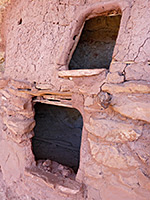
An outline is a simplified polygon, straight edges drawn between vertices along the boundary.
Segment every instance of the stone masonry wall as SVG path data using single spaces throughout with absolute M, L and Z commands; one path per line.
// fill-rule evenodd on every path
M 6 9 L 3 16 L 1 34 L 3 36 L 1 41 L 3 52 L 5 52 L 5 69 L 2 74 L 0 82 L 2 131 L 0 138 L 0 164 L 6 189 L 6 193 L 11 195 L 8 199 L 30 199 L 66 199 L 111 200 L 115 199 L 124 200 L 136 199 L 141 200 L 148 200 L 150 195 L 150 116 L 149 106 L 150 90 L 150 67 L 149 63 L 150 45 L 149 29 L 150 21 L 150 2 L 139 0 L 129 1 L 125 0 L 119 1 L 77 0 L 79 1 L 66 0 L 56 1 L 43 0 L 26 1 L 14 0 Z M 32 105 L 33 98 L 40 97 L 40 101 L 49 102 L 45 94 L 52 92 L 61 95 L 67 92 L 71 94 L 71 106 L 79 110 L 83 117 L 84 125 L 82 135 L 82 139 L 80 157 L 80 165 L 75 181 L 68 183 L 68 179 L 64 182 L 58 178 L 58 182 L 54 183 L 49 182 L 45 175 L 40 176 L 39 173 L 31 172 L 27 170 L 35 167 L 35 163 L 31 148 L 30 138 L 33 138 L 34 116 Z M 118 10 L 120 8 L 122 12 L 122 18 L 118 37 L 116 43 L 111 64 L 109 70 L 104 69 L 94 70 L 77 71 L 73 72 L 68 70 L 68 64 L 78 41 L 85 20 L 109 11 Z

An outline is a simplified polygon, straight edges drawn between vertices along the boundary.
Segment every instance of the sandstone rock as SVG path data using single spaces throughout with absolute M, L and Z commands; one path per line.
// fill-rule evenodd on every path
M 144 173 L 143 173 L 142 169 L 138 169 L 137 172 L 137 176 L 139 183 L 142 188 L 147 190 L 149 193 L 150 189 L 150 184 L 149 177 Z
M 87 107 L 92 105 L 94 101 L 95 100 L 91 97 L 89 96 L 85 98 L 84 106 L 85 105 Z
M 20 177 L 20 172 L 19 170 L 15 170 L 19 167 L 19 161 L 17 157 L 17 154 L 14 149 L 15 144 L 13 147 L 5 141 L 1 141 L 0 144 L 1 148 L 0 152 L 1 162 L 2 169 L 4 177 L 5 180 L 9 182 L 10 182 L 15 179 L 19 179 Z M 16 148 L 16 150 L 21 150 L 18 148 Z M 4 147 L 7 145 L 7 148 Z M 7 163 L 6 161 L 7 159 Z M 20 170 L 22 170 L 21 168 Z
M 119 74 L 118 72 L 112 72 L 114 73 L 109 72 L 107 75 L 106 82 L 109 83 L 120 83 L 124 82 L 124 76 Z
M 8 137 L 6 137 L 9 141 L 11 137 L 11 140 L 15 142 L 16 143 L 20 144 L 24 142 L 25 141 L 27 141 L 33 137 L 34 135 L 33 131 L 20 135 L 17 135 L 13 132 L 15 131 L 13 131 L 8 128 L 6 132 L 7 136 Z
M 60 77 L 69 77 L 67 78 L 72 77 L 72 78 L 75 77 L 84 77 L 88 76 L 87 77 L 101 74 L 102 73 L 107 70 L 103 69 L 91 69 L 93 70 L 89 69 L 83 69 L 85 70 L 80 69 L 78 70 L 69 70 L 71 71 L 67 70 L 63 71 L 59 71 L 58 74 Z
M 74 194 L 74 195 L 80 192 L 81 192 L 82 186 L 81 184 L 75 181 L 68 178 L 65 178 L 57 176 L 54 174 L 53 173 L 44 171 L 38 167 L 27 168 L 26 171 L 27 175 L 31 176 L 35 178 L 36 177 L 40 178 L 47 185 L 52 188 L 55 189 L 60 192 L 67 195 L 72 194 L 70 195 Z
M 31 104 L 28 99 L 25 99 L 20 97 L 12 96 L 13 101 L 12 99 L 11 104 L 13 104 L 15 106 L 19 107 L 21 109 L 25 109 L 27 106 L 27 104 Z
M 105 185 L 101 188 L 101 198 L 104 199 L 108 199 L 115 200 L 119 197 L 120 200 L 147 200 L 148 197 L 149 199 L 149 194 L 147 194 L 141 195 L 143 194 L 138 195 L 138 194 L 133 191 L 135 190 L 128 188 L 130 187 L 125 187 L 125 186 L 119 183 L 113 184 L 111 184 L 111 182 Z M 107 191 L 111 191 L 111 193 L 109 192 Z
M 103 144 L 97 143 L 89 139 L 88 138 L 90 145 L 91 153 L 93 157 L 97 162 L 106 166 L 109 167 L 120 169 L 128 169 L 128 167 L 138 167 L 139 165 L 139 164 L 129 152 L 128 153 L 123 151 L 119 148 L 117 148 L 114 146 L 106 144 Z
M 150 94 L 115 94 L 117 95 L 113 95 L 111 103 L 113 109 L 117 112 L 118 112 L 123 115 L 130 118 L 138 120 L 142 120 L 148 122 L 150 122 Z
M 49 90 L 47 89 L 51 90 L 55 87 L 51 84 L 47 84 L 37 83 L 36 86 L 37 89 L 40 89 L 45 90 L 43 89 L 47 90 Z
M 150 93 L 150 82 L 144 81 L 127 81 L 129 82 L 125 82 L 121 84 L 109 84 L 105 83 L 102 87 L 102 90 L 106 92 L 109 92 L 110 94 L 119 93 Z
M 33 88 L 33 85 L 31 83 L 23 81 L 17 80 L 19 81 L 11 79 L 11 82 L 10 80 L 9 85 L 14 87 L 16 89 L 29 89 Z
M 12 181 L 18 181 L 18 180 L 22 175 L 24 172 L 25 167 L 29 165 L 28 164 L 31 166 L 32 161 L 33 163 L 33 156 L 31 159 L 31 142 L 28 146 L 27 143 L 25 147 L 24 147 L 19 144 L 15 143 L 14 141 L 8 140 L 3 140 L 1 141 L 0 142 L 0 160 L 4 178 L 5 181 L 7 181 L 7 184 L 10 185 L 14 182 Z M 30 152 L 28 155 L 28 151 Z
M 22 92 L 16 89 L 13 89 L 9 87 L 10 88 L 7 88 L 8 91 L 14 95 L 20 97 L 24 98 L 31 99 L 32 95 Z
M 136 172 L 133 173 L 132 171 L 129 173 L 121 173 L 117 176 L 119 176 L 119 181 L 125 185 L 129 187 L 135 188 L 139 188 L 139 182 Z
M 103 70 L 101 74 L 88 77 L 74 77 L 73 80 L 74 83 L 80 93 L 83 94 L 89 95 L 89 96 L 94 94 L 94 95 L 99 93 L 100 89 L 100 87 L 103 83 L 105 80 L 107 72 L 106 70 Z
M 8 85 L 9 79 L 0 79 L 0 89 L 2 89 Z
M 89 123 L 84 123 L 85 127 L 90 133 L 107 141 L 112 142 L 124 142 L 137 140 L 141 135 L 142 133 L 142 126 L 140 126 L 125 122 L 115 120 L 105 119 L 90 118 L 90 119 Z
M 65 183 L 64 180 L 61 184 L 57 184 L 56 188 L 61 192 L 65 193 L 66 194 L 74 194 L 74 195 L 80 192 L 81 186 L 79 183 L 68 179 L 66 179 Z
M 149 80 L 150 74 L 150 66 L 148 64 L 140 63 L 133 63 L 135 64 L 128 65 L 125 70 L 125 74 L 126 80 L 144 80 L 149 81 L 150 79 Z
M 31 112 L 32 110 L 27 109 L 29 110 L 25 109 L 27 110 L 25 110 L 18 107 L 10 103 L 11 102 L 6 99 L 7 98 L 4 99 L 3 97 L 1 104 L 2 102 L 2 109 L 6 110 L 9 109 L 7 110 L 12 110 L 16 112 L 21 111 L 27 111 Z
M 51 160 L 47 160 L 49 159 L 45 160 L 43 163 L 43 166 L 49 167 L 51 164 Z
M 87 177 L 91 177 L 93 179 L 99 179 L 103 178 L 102 165 L 97 162 L 96 163 L 94 159 L 93 161 L 91 160 L 90 160 L 86 163 L 85 164 L 84 171 Z
M 144 176 L 148 178 L 150 173 L 150 167 L 149 169 L 150 161 L 150 157 L 149 153 L 150 147 L 150 125 L 146 123 L 145 123 L 143 127 L 142 135 L 141 136 L 138 141 L 134 142 L 135 143 L 131 142 L 130 141 L 129 146 L 131 150 L 132 151 L 133 151 L 136 156 L 138 156 L 140 163 L 141 161 L 142 167 L 140 169 Z
M 64 166 L 60 164 L 59 163 L 58 169 L 61 173 L 63 177 L 67 177 L 72 174 L 70 173 L 72 172 L 70 168 L 69 170 L 69 167 Z
M 100 195 L 100 191 L 91 187 L 89 187 L 88 190 L 88 194 L 87 199 L 90 200 L 94 200 L 92 199 L 97 200 L 102 200 L 101 196 Z
M 22 135 L 28 132 L 32 131 L 35 125 L 35 123 L 34 119 L 25 119 L 23 120 L 19 118 L 15 117 L 4 117 L 3 120 L 7 127 L 13 132 L 17 135 Z
M 110 65 L 109 71 L 112 73 L 119 73 L 117 72 L 122 73 L 123 72 L 126 66 L 126 64 L 125 63 L 112 61 L 112 63 Z
M 2 90 L 0 91 L 2 95 L 6 97 L 8 100 L 11 96 L 8 91 L 4 90 Z
M 19 0 L 15 1 L 9 0 L 0 0 L 2 4 L 7 1 L 12 1 L 12 3 L 5 13 L 3 20 L 0 20 L 3 24 L 3 28 L 0 27 L 3 37 L 3 42 L 0 34 L 0 42 L 6 43 L 4 48 L 0 43 L 0 48 L 6 49 L 6 68 L 4 74 L 9 76 L 10 78 L 43 84 L 43 88 L 51 84 L 53 90 L 67 91 L 71 88 L 74 93 L 74 105 L 82 111 L 83 119 L 87 118 L 84 105 L 89 107 L 92 103 L 92 99 L 83 99 L 88 96 L 98 94 L 102 85 L 105 81 L 107 70 L 106 73 L 83 77 L 84 76 L 73 77 L 73 81 L 68 80 L 67 84 L 64 87 L 64 78 L 58 78 L 56 63 L 61 64 L 61 59 L 57 61 L 59 54 L 62 59 L 62 63 L 67 69 L 71 50 L 76 42 L 80 32 L 81 24 L 84 25 L 84 21 L 96 16 L 108 10 L 121 8 L 122 12 L 121 24 L 114 51 L 113 58 L 109 71 L 111 72 L 107 77 L 108 83 L 119 83 L 123 81 L 123 76 L 119 77 L 118 75 L 124 72 L 125 80 L 150 80 L 150 74 L 149 65 L 145 64 L 137 63 L 142 61 L 146 63 L 149 59 L 150 51 L 150 40 L 149 36 L 150 18 L 150 0 L 123 0 L 119 1 L 103 0 L 44 0 L 35 1 L 31 0 L 27 1 Z M 80 181 L 88 183 L 89 177 L 93 180 L 85 189 L 84 199 L 107 200 L 129 200 L 134 199 L 143 200 L 148 200 L 150 196 L 150 190 L 148 174 L 141 172 L 142 178 L 138 173 L 139 189 L 136 185 L 137 184 L 135 167 L 142 171 L 142 167 L 137 164 L 133 157 L 137 155 L 142 162 L 149 167 L 149 145 L 145 145 L 147 139 L 144 135 L 145 142 L 140 139 L 144 134 L 136 123 L 133 120 L 129 120 L 135 124 L 131 125 L 129 121 L 120 117 L 120 121 L 115 120 L 116 114 L 110 114 L 109 110 L 115 113 L 114 108 L 118 112 L 117 115 L 127 116 L 136 119 L 144 120 L 149 122 L 149 99 L 143 93 L 150 93 L 144 85 L 139 86 L 131 85 L 124 90 L 124 86 L 116 90 L 128 93 L 142 93 L 140 98 L 136 95 L 130 99 L 129 94 L 119 95 L 119 99 L 115 99 L 117 92 L 113 85 L 109 85 L 111 90 L 113 90 L 112 110 L 111 106 L 106 110 L 104 110 L 104 115 L 108 118 L 100 120 L 95 124 L 88 126 L 88 119 L 85 125 L 98 141 L 95 141 L 89 138 L 90 145 L 90 149 L 87 140 L 87 131 L 83 131 L 81 150 L 80 170 L 83 175 Z M 50 182 L 54 179 L 54 184 L 48 183 L 48 175 L 43 176 L 38 174 L 36 178 L 33 174 L 29 179 L 24 174 L 24 169 L 26 165 L 25 159 L 28 159 L 24 152 L 29 151 L 32 156 L 31 145 L 27 146 L 24 142 L 25 149 L 21 144 L 15 147 L 15 142 L 8 138 L 7 143 L 0 145 L 0 155 L 2 168 L 4 173 L 4 178 L 11 181 L 11 188 L 13 188 L 14 194 L 18 193 L 18 199 L 45 199 L 61 200 L 82 199 L 76 196 L 76 192 L 81 187 L 73 187 L 76 182 L 69 182 L 63 185 L 65 178 L 61 179 L 62 183 L 57 185 L 58 181 L 54 175 L 49 178 Z M 12 104 L 13 98 L 7 101 L 8 97 L 5 93 L 1 102 L 5 108 L 9 107 L 14 108 L 13 117 L 9 120 L 9 115 L 5 122 L 11 130 L 17 130 L 25 132 L 30 130 L 30 123 L 25 123 L 19 114 L 21 110 L 7 104 Z M 24 89 L 29 92 L 30 88 L 30 84 L 13 81 L 9 84 L 10 88 L 9 92 L 15 96 L 28 99 L 31 102 L 32 95 L 26 94 L 16 89 Z M 106 165 L 110 169 L 110 173 L 107 179 L 95 178 L 101 171 L 102 165 Z M 96 113 L 102 113 L 98 106 L 93 105 L 92 109 L 87 110 L 92 117 Z M 26 108 L 21 111 L 33 119 L 33 113 L 29 103 Z M 124 152 L 121 141 L 133 144 L 132 152 L 128 148 Z M 21 135 L 15 135 L 21 142 L 28 134 L 28 133 Z M 122 171 L 126 171 L 130 175 L 119 178 Z M 93 164 L 91 161 L 88 166 L 88 159 L 91 155 L 90 150 L 91 149 Z M 143 190 L 143 194 L 137 195 L 141 187 L 147 191 Z M 143 155 L 139 154 L 142 142 Z M 137 61 L 132 65 L 125 61 Z M 106 143 L 99 143 L 100 140 L 106 140 Z M 3 130 L 3 138 L 7 131 Z M 63 192 L 64 197 L 57 194 Z M 6 197 L 9 199 L 16 199 L 12 194 L 12 198 Z M 130 174 L 135 169 L 135 175 Z M 7 114 L 12 113 L 9 108 Z M 38 93 L 32 93 L 34 97 Z M 135 148 L 134 144 L 137 144 L 137 149 Z M 47 187 L 53 185 L 52 189 Z M 4 110 L 2 107 L 4 117 L 5 115 Z M 68 196 L 75 193 L 75 196 Z M 16 117 L 14 113 L 17 109 Z M 144 177 L 145 181 L 140 181 Z M 133 185 L 137 190 L 133 190 Z M 57 186 L 60 186 L 58 190 L 57 192 Z M 113 142 L 117 144 L 112 145 Z
M 111 95 L 106 92 L 101 91 L 98 95 L 97 94 L 96 100 L 98 104 L 99 105 L 103 108 L 105 109 L 108 108 L 109 104 L 110 106 L 111 96 Z
M 75 180 L 75 174 L 73 170 L 72 169 L 72 168 L 65 166 L 54 161 L 52 161 L 48 159 L 46 160 L 38 160 L 37 163 L 38 168 L 39 168 L 45 171 L 46 172 L 52 173 L 53 174 L 58 177 L 68 178 L 72 180 Z
M 34 111 L 22 110 L 17 110 L 10 108 L 2 106 L 1 109 L 8 115 L 14 116 L 18 115 L 16 116 L 22 115 L 26 117 L 27 118 L 33 118 L 35 114 Z

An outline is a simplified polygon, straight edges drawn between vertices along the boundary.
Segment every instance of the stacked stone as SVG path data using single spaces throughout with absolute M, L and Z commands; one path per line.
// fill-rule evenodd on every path
M 32 107 L 32 96 L 28 94 L 21 92 L 21 89 L 24 89 L 31 90 L 31 85 L 24 82 L 16 81 L 12 80 L 10 81 L 5 79 L 6 80 L 2 79 L 4 80 L 1 80 L 1 88 L 4 87 L 1 91 L 1 98 L 2 100 L 1 105 L 1 109 L 4 127 L 3 128 L 7 136 L 13 140 L 18 143 L 21 143 L 26 140 L 33 137 L 33 129 L 35 125 L 33 108 Z
M 149 152 L 150 138 L 149 133 L 149 99 L 148 101 L 149 93 L 149 83 L 137 81 L 135 82 L 130 82 L 122 84 L 104 84 L 101 89 L 103 90 L 93 98 L 87 94 L 84 97 L 84 130 L 87 134 L 87 138 L 89 145 L 89 154 L 84 161 L 85 165 L 83 169 L 86 177 L 86 184 L 91 185 L 98 191 L 101 187 L 101 195 L 105 198 L 107 193 L 105 188 L 110 189 L 112 193 L 121 190 L 125 192 L 127 197 L 131 198 L 145 199 L 149 193 L 149 159 L 150 161 Z M 146 94 L 147 101 L 139 98 L 142 93 L 142 98 Z M 101 103 L 106 103 L 111 103 L 106 107 Z M 127 101 L 128 98 L 132 98 L 131 102 Z M 120 194 L 120 200 L 124 197 Z M 110 98 L 108 94 L 111 94 L 111 100 Z M 134 190 L 135 194 L 132 193 Z
M 126 195 L 126 199 L 146 199 L 150 193 L 149 192 L 149 173 L 150 175 L 149 166 L 150 159 L 149 154 L 150 138 L 149 129 L 150 131 L 149 118 L 149 100 L 150 86 L 149 82 L 143 81 L 132 81 L 118 84 L 106 82 L 105 75 L 101 73 L 101 82 L 96 81 L 96 77 L 97 75 L 93 76 L 91 80 L 95 80 L 94 84 L 90 81 L 90 77 L 82 82 L 86 77 L 76 77 L 72 77 L 78 91 L 78 95 L 82 97 L 82 102 L 80 99 L 80 106 L 83 102 L 83 111 L 79 106 L 79 97 L 76 101 L 75 93 L 73 96 L 73 106 L 81 110 L 84 120 L 84 127 L 82 135 L 81 161 L 84 165 L 80 164 L 80 169 L 84 175 L 84 183 L 93 187 L 98 197 L 100 192 L 104 199 L 108 198 L 107 190 L 111 190 L 110 200 L 112 195 L 115 196 L 116 191 L 118 194 L 120 199 L 124 199 L 124 195 Z M 142 96 L 143 97 L 146 96 L 147 100 L 142 101 Z M 78 172 L 78 178 L 80 179 Z M 121 194 L 120 191 L 124 191 Z
M 32 106 L 32 96 L 28 94 L 21 92 L 22 89 L 31 90 L 32 85 L 25 82 L 6 79 L 2 78 L 4 79 L 0 79 L 0 85 L 1 107 L 2 129 L 2 133 L 0 142 L 0 146 L 1 150 L 0 149 L 1 167 L 3 172 L 3 176 L 6 182 L 9 184 L 20 179 L 20 177 L 25 173 L 25 168 L 30 166 L 35 163 L 31 149 L 31 144 L 30 140 L 33 136 L 33 129 L 35 125 L 34 116 L 34 112 Z

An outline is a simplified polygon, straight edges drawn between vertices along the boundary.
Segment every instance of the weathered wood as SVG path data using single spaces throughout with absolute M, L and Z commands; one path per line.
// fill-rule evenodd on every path
M 52 105 L 60 106 L 72 108 L 72 104 L 70 102 L 66 101 L 53 101 L 47 100 L 43 100 L 35 99 L 37 100 L 33 100 L 33 102 L 38 102 Z
M 34 91 L 30 90 L 32 91 L 28 90 L 19 90 L 20 92 L 32 95 L 33 96 L 42 96 L 47 94 L 50 95 L 63 96 L 70 97 L 73 95 L 71 93 L 65 92 L 56 92 L 58 91 L 54 92 L 56 91 L 44 90 L 36 90 Z

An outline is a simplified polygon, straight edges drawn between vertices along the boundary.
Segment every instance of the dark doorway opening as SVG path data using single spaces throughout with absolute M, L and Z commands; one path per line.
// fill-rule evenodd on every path
M 112 56 L 119 30 L 121 18 L 121 15 L 116 15 L 112 16 L 102 16 L 96 17 L 86 21 L 85 25 L 82 32 L 80 39 L 71 59 L 69 66 L 70 71 L 71 70 L 78 69 L 96 69 L 104 68 L 109 69 L 110 64 L 112 59 Z
M 83 124 L 83 120 L 81 115 L 79 111 L 73 108 L 69 108 L 65 107 L 49 105 L 48 104 L 36 103 L 34 107 L 35 109 L 35 117 L 36 125 L 34 131 L 35 134 L 32 140 L 32 146 L 34 155 L 36 160 L 44 160 L 48 159 L 69 167 L 72 168 L 76 174 L 79 166 L 80 156 L 80 150 L 82 131 Z

